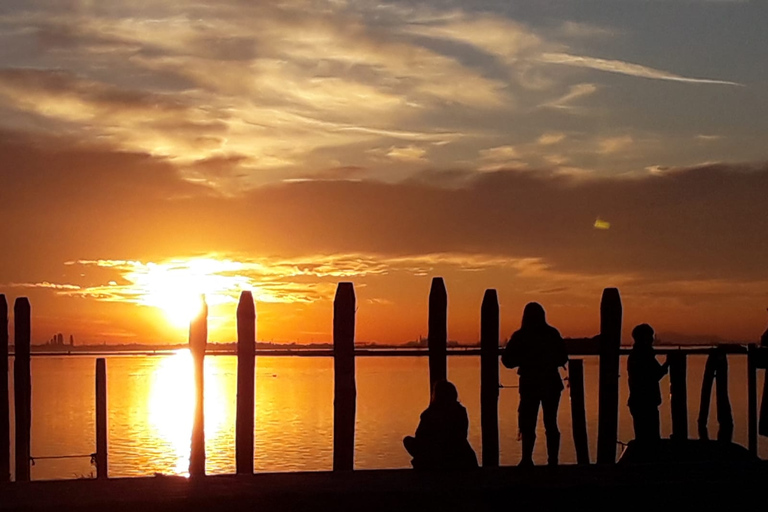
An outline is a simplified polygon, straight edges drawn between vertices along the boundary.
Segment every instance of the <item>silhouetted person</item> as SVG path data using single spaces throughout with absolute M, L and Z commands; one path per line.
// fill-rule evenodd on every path
M 628 357 L 627 368 L 629 387 L 629 395 L 628 404 L 633 420 L 635 439 L 640 440 L 655 440 L 660 439 L 660 422 L 658 408 L 662 401 L 659 382 L 663 376 L 667 374 L 669 363 L 660 364 L 656 359 L 652 344 L 654 340 L 654 330 L 649 324 L 640 324 L 633 329 L 632 334 L 634 345 Z
M 533 453 L 536 437 L 536 428 L 539 404 L 542 408 L 547 442 L 548 464 L 557 466 L 559 459 L 560 435 L 557 424 L 557 415 L 561 393 L 564 388 L 559 371 L 569 361 L 564 342 L 558 330 L 546 323 L 544 307 L 532 301 L 525 306 L 520 329 L 513 333 L 502 354 L 502 363 L 508 368 L 518 368 L 520 400 L 518 410 L 518 424 L 522 440 L 522 451 L 521 466 L 533 466 Z
M 466 410 L 459 402 L 456 388 L 452 383 L 443 380 L 435 383 L 429 407 L 422 412 L 415 436 L 406 436 L 403 441 L 405 448 L 413 458 L 411 462 L 414 469 L 463 469 L 476 468 L 478 465 L 475 453 L 467 440 L 468 428 L 468 418 Z

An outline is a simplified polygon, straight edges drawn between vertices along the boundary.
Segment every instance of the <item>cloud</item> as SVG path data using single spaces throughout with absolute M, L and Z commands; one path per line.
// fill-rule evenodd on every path
M 737 86 L 742 85 L 735 82 L 722 80 L 686 77 L 669 72 L 656 69 L 637 64 L 616 60 L 603 59 L 585 56 L 572 55 L 565 53 L 542 53 L 539 58 L 541 62 L 552 64 L 560 64 L 609 72 L 644 78 L 692 83 L 726 85 Z
M 567 93 L 551 101 L 545 103 L 540 106 L 559 109 L 573 109 L 577 108 L 571 104 L 574 100 L 588 96 L 596 92 L 598 88 L 595 84 L 587 83 L 572 85 Z
M 425 158 L 427 151 L 420 147 L 412 145 L 402 147 L 391 147 L 386 154 L 387 157 L 394 160 L 411 163 L 416 162 L 426 162 Z

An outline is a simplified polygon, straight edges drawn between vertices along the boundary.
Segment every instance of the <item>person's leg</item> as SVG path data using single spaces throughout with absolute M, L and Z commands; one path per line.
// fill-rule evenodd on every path
M 524 394 L 520 393 L 520 401 L 518 409 L 518 426 L 520 430 L 522 441 L 522 457 L 519 465 L 533 465 L 533 453 L 536 437 L 536 427 L 539 405 L 539 397 L 533 395 L 528 393 Z
M 543 417 L 547 442 L 548 462 L 549 465 L 558 465 L 559 459 L 560 433 L 558 428 L 557 419 L 560 397 L 559 390 L 556 394 L 552 394 L 542 400 Z
M 648 417 L 648 435 L 650 439 L 658 440 L 661 438 L 660 429 L 660 416 L 658 406 L 654 406 L 656 407 L 649 408 Z

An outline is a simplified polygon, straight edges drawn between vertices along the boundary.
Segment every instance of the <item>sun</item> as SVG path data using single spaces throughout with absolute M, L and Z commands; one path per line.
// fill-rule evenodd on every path
M 175 328 L 187 328 L 190 322 L 201 311 L 203 295 L 209 305 L 214 305 L 235 302 L 240 291 L 249 288 L 247 280 L 240 276 L 232 276 L 230 273 L 239 269 L 233 267 L 237 263 L 203 258 L 199 259 L 179 260 L 159 264 L 149 263 L 138 271 L 126 277 L 135 283 L 139 295 L 138 302 L 143 305 L 157 308 L 162 311 L 168 323 Z

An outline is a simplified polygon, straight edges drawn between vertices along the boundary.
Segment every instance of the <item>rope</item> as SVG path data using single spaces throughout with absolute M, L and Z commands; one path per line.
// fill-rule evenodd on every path
M 30 461 L 32 466 L 36 466 L 36 460 L 47 460 L 68 459 L 85 458 L 89 458 L 92 465 L 96 465 L 96 453 L 85 455 L 72 455 L 50 456 L 38 456 L 36 457 L 30 456 Z

